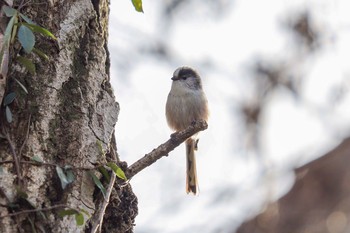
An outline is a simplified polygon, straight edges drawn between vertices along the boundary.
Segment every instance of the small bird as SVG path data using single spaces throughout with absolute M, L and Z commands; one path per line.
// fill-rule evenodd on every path
M 185 129 L 191 125 L 191 123 L 197 120 L 203 120 L 207 121 L 209 116 L 208 103 L 206 96 L 203 90 L 200 76 L 192 67 L 184 66 L 176 69 L 173 74 L 171 90 L 168 95 L 166 106 L 166 116 L 169 127 L 175 131 L 180 131 Z M 199 194 L 199 190 L 196 167 L 195 150 L 198 150 L 198 134 L 196 134 L 186 140 L 186 172 L 186 192 L 191 193 L 195 195 Z

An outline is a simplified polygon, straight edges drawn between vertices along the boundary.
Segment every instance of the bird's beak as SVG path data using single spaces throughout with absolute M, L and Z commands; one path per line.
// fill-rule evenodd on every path
M 179 78 L 173 76 L 171 79 L 174 81 L 178 80 Z

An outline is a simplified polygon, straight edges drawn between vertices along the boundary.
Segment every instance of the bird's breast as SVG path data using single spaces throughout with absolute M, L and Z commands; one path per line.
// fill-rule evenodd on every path
M 177 131 L 183 130 L 189 126 L 193 121 L 202 119 L 207 121 L 208 113 L 207 106 L 207 102 L 206 98 L 204 94 L 201 90 L 195 91 L 192 90 L 184 92 L 177 92 L 172 90 L 168 96 L 166 107 L 166 115 L 169 126 L 173 129 Z

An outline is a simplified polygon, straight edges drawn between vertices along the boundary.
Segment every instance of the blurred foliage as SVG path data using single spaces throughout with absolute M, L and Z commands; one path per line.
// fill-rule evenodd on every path
M 132 3 L 135 8 L 135 10 L 139 12 L 143 12 L 142 1 L 143 0 L 132 0 Z
M 238 125 L 244 128 L 241 143 L 245 145 L 244 149 L 255 152 L 254 154 L 261 155 L 261 127 L 263 119 L 263 114 L 273 94 L 281 90 L 298 100 L 302 100 L 301 93 L 305 83 L 305 78 L 308 74 L 307 66 L 309 61 L 320 53 L 329 41 L 325 40 L 331 32 L 325 27 L 319 27 L 322 23 L 320 18 L 316 18 L 311 9 L 305 7 L 294 11 L 286 11 L 280 18 L 279 25 L 285 33 L 285 42 L 288 46 L 288 51 L 277 54 L 259 54 L 246 60 L 244 68 L 248 76 L 243 78 L 252 80 L 252 88 L 246 90 L 246 96 L 242 97 L 237 104 L 242 124 Z M 127 73 L 132 72 L 138 62 L 143 63 L 146 59 L 154 59 L 161 63 L 174 65 L 187 59 L 183 57 L 172 47 L 171 41 L 175 24 L 179 21 L 195 21 L 204 28 L 207 21 L 219 21 L 231 14 L 231 6 L 237 1 L 213 0 L 170 0 L 168 1 L 159 1 L 160 10 L 157 21 L 157 33 L 151 33 L 125 27 L 127 38 L 132 40 L 133 51 L 127 50 L 123 51 L 121 46 L 121 58 L 117 63 L 121 71 Z M 218 63 L 208 57 L 199 57 L 193 63 L 221 74 L 236 78 L 231 68 Z M 216 195 L 215 204 L 227 197 L 233 199 L 235 188 L 227 186 L 219 188 L 213 196 Z M 335 102 L 341 100 L 347 92 L 346 87 L 340 86 L 334 90 L 334 96 L 331 101 Z M 122 74 L 121 77 L 127 77 L 129 74 Z M 226 33 L 231 33 L 229 27 Z M 129 56 L 133 59 L 124 59 Z M 245 27 L 245 22 L 240 23 Z M 142 43 L 137 42 L 142 38 Z M 240 56 L 239 53 L 232 56 Z M 191 35 L 182 35 L 186 37 Z M 306 107 L 314 107 L 310 105 Z

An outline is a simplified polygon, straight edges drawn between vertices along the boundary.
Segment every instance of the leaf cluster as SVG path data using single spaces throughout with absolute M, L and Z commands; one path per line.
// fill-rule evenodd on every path
M 16 38 L 20 44 L 24 51 L 28 54 L 32 52 L 36 53 L 39 56 L 46 60 L 49 58 L 44 52 L 34 47 L 36 42 L 34 33 L 37 33 L 52 39 L 57 40 L 57 38 L 48 30 L 38 25 L 29 18 L 15 9 L 11 7 L 7 6 L 3 6 L 2 9 L 6 16 L 10 18 L 6 28 L 0 52 L 0 64 L 1 72 L 5 77 L 7 74 L 10 55 L 9 57 L 9 53 L 10 45 L 14 43 Z M 35 66 L 31 60 L 22 56 L 18 55 L 15 59 L 26 68 L 31 74 L 35 74 Z
M 10 18 L 10 19 L 6 27 L 4 35 L 2 39 L 2 43 L 0 46 L 0 75 L 6 79 L 9 68 L 10 59 L 11 59 L 12 46 L 17 39 L 24 51 L 28 54 L 32 52 L 36 53 L 37 55 L 46 60 L 48 60 L 48 56 L 40 50 L 34 47 L 36 42 L 34 33 L 37 33 L 55 40 L 57 39 L 50 31 L 44 28 L 39 26 L 29 18 L 25 15 L 21 13 L 17 10 L 9 6 L 4 5 L 1 9 L 6 16 Z M 7 122 L 10 123 L 13 121 L 13 115 L 11 110 L 10 105 L 14 100 L 17 95 L 13 92 L 8 93 L 3 100 L 3 106 L 5 109 L 5 114 Z M 33 75 L 35 74 L 36 70 L 34 63 L 29 59 L 23 56 L 17 55 L 14 59 L 23 66 Z M 26 87 L 17 79 L 13 77 L 13 78 L 27 95 L 28 92 Z M 0 93 L 4 93 L 4 90 L 0 90 Z M 0 95 L 2 99 L 2 94 Z

